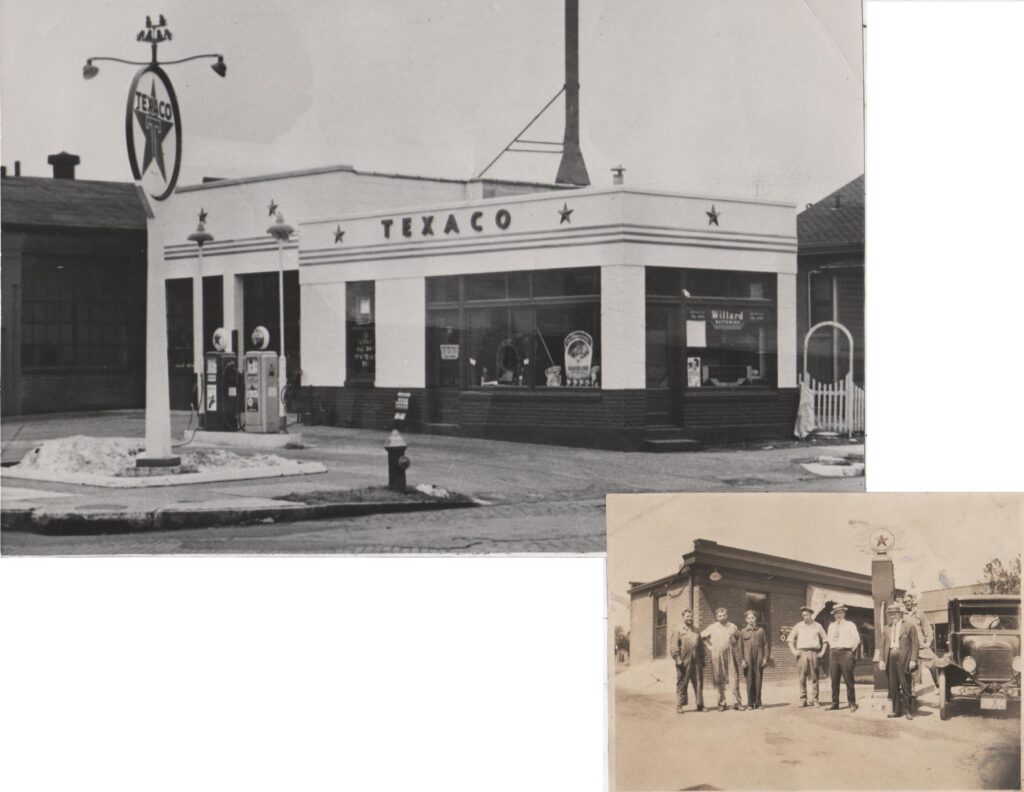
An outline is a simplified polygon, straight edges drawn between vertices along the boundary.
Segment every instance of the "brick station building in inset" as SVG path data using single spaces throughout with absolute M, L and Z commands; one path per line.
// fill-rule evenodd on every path
M 841 602 L 849 607 L 847 618 L 857 626 L 863 642 L 855 657 L 858 681 L 870 681 L 874 641 L 874 624 L 870 574 L 863 574 L 722 545 L 710 540 L 697 539 L 676 573 L 653 581 L 631 583 L 629 590 L 630 666 L 651 662 L 668 657 L 667 638 L 680 623 L 683 610 L 692 609 L 696 628 L 701 630 L 713 622 L 716 608 L 727 607 L 730 621 L 741 628 L 746 609 L 759 613 L 759 625 L 765 628 L 771 647 L 771 661 L 764 674 L 767 680 L 796 680 L 796 661 L 783 637 L 801 618 L 800 608 L 806 604 L 815 610 L 814 618 L 827 629 L 833 604 Z

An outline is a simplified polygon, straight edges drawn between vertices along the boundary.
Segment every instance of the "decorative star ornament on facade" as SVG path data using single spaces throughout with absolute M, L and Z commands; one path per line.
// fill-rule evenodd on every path
M 278 205 L 272 199 L 268 207 L 268 216 L 274 216 L 278 209 Z
M 207 218 L 207 214 L 204 208 L 201 208 L 198 217 L 200 223 L 205 223 Z
M 340 228 L 340 225 L 338 225 L 334 233 L 334 243 L 336 244 L 343 243 L 343 238 L 345 231 Z
M 708 223 L 709 227 L 711 225 L 719 226 L 719 217 L 720 213 L 718 213 L 713 203 L 710 211 L 706 212 L 706 214 L 709 218 Z
M 559 224 L 567 223 L 571 223 L 571 215 L 574 210 L 568 208 L 567 203 L 563 203 L 563 208 L 557 210 L 560 215 L 560 219 Z
M 167 180 L 163 149 L 163 141 L 173 127 L 173 122 L 160 116 L 154 79 L 151 85 L 150 99 L 146 110 L 135 109 L 134 113 L 145 135 L 145 146 L 143 159 L 142 174 L 146 171 L 151 163 L 155 160 L 163 178 Z

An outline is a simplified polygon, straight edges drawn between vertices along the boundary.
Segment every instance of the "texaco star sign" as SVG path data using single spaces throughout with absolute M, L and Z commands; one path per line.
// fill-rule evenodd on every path
M 886 528 L 880 528 L 871 533 L 869 540 L 869 544 L 872 551 L 877 554 L 883 555 L 893 550 L 895 545 L 895 536 L 892 531 Z

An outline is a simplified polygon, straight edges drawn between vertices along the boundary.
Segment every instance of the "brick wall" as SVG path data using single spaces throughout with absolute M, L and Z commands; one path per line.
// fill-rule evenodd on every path
M 638 448 L 645 428 L 644 391 L 587 391 L 531 392 L 492 390 L 458 392 L 457 429 L 452 431 L 457 435 L 572 446 L 632 450 Z M 333 413 L 328 422 L 336 425 L 366 428 L 383 428 L 390 425 L 398 388 L 348 388 L 309 386 L 300 389 L 300 412 L 312 410 L 321 405 Z M 434 398 L 440 398 L 431 390 L 402 388 L 413 394 L 408 426 L 411 431 L 425 430 L 435 412 Z
M 795 421 L 800 391 L 794 388 L 767 392 L 717 391 L 688 392 L 685 397 L 684 420 L 687 434 L 699 439 L 740 439 L 758 437 L 790 436 Z
M 407 417 L 407 427 L 413 431 L 422 427 L 429 412 L 424 389 L 355 387 L 340 388 L 332 387 L 306 386 L 299 389 L 298 406 L 299 413 L 313 413 L 320 416 L 319 420 L 332 425 L 384 430 L 392 427 L 398 391 L 411 394 L 410 407 Z

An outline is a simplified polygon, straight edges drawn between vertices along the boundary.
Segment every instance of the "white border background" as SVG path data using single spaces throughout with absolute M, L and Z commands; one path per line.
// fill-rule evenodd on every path
M 551 559 L 4 559 L 0 564 L 2 714 L 0 785 L 12 790 L 398 790 L 602 790 L 606 768 L 604 559 Z M 1024 244 L 1024 112 L 1020 98 L 1024 3 L 870 2 L 868 6 L 868 327 L 869 489 L 876 490 L 1022 490 Z

